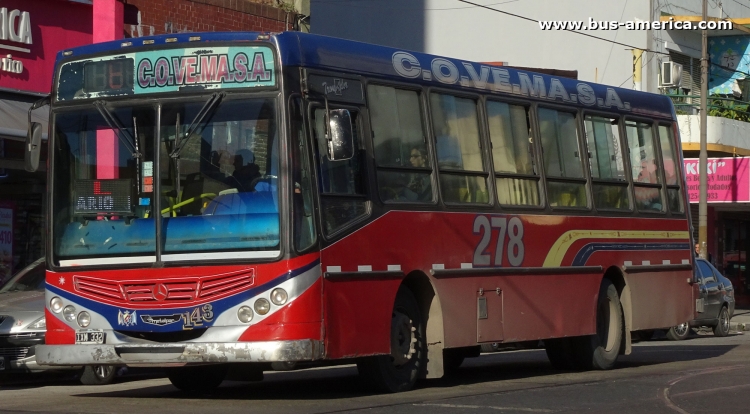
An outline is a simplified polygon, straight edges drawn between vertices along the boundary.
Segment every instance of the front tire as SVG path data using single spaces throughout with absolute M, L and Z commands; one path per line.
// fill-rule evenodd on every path
M 117 367 L 113 365 L 98 365 L 94 366 L 85 366 L 80 376 L 79 381 L 84 385 L 105 385 L 113 382 L 117 371 Z
M 719 314 L 718 323 L 713 329 L 714 335 L 718 337 L 724 337 L 728 336 L 730 328 L 730 321 L 727 307 L 722 307 L 722 308 Z
M 172 384 L 177 388 L 183 391 L 207 391 L 215 389 L 222 383 L 226 376 L 228 371 L 228 365 L 223 364 L 217 365 L 209 365 L 189 366 L 167 369 L 166 374 Z
M 363 358 L 357 361 L 357 365 L 360 375 L 370 382 L 376 389 L 388 392 L 400 392 L 410 390 L 424 369 L 426 361 L 425 327 L 418 304 L 412 292 L 406 286 L 401 286 L 397 293 L 392 313 L 391 328 L 391 354 Z
M 671 327 L 668 331 L 666 335 L 668 339 L 676 341 L 687 339 L 690 334 L 691 330 L 689 323 L 686 322 L 679 325 Z
M 589 370 L 593 369 L 602 370 L 610 369 L 614 366 L 622 344 L 623 336 L 623 317 L 621 305 L 616 288 L 610 280 L 604 279 L 600 287 L 596 313 L 596 334 L 574 339 L 575 367 L 580 369 Z

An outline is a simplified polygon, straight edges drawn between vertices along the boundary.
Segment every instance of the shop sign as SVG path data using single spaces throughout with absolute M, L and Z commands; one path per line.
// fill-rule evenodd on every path
M 9 11 L 5 6 L 0 9 L 0 40 L 18 43 L 25 45 L 32 45 L 32 40 L 31 21 L 29 12 L 16 9 Z M 13 59 L 12 54 L 8 54 L 0 58 L 0 72 L 6 72 L 18 74 L 22 74 L 24 67 L 21 61 Z M 29 53 L 31 49 L 22 47 L 0 44 L 0 49 L 4 49 L 21 52 Z
M 32 35 L 30 17 L 29 12 L 25 11 L 13 10 L 9 11 L 3 6 L 0 10 L 0 40 L 8 40 L 14 42 L 30 45 L 32 44 Z M 28 48 L 19 51 L 29 52 Z
M 738 157 L 728 157 L 724 158 L 709 158 L 707 165 L 707 202 L 713 203 L 750 202 L 750 158 Z M 684 159 L 685 171 L 690 203 L 699 203 L 700 193 L 699 159 L 695 158 Z

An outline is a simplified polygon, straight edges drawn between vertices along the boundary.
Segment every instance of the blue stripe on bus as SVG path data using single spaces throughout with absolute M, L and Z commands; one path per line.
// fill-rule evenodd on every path
M 599 251 L 639 251 L 662 250 L 689 250 L 691 246 L 687 243 L 606 243 L 598 242 L 587 244 L 581 248 L 573 259 L 572 266 L 584 266 L 591 255 Z

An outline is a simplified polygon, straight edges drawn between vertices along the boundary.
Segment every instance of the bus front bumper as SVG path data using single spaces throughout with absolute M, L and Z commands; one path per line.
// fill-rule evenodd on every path
M 188 364 L 268 362 L 285 361 L 311 361 L 323 358 L 323 345 L 321 341 L 313 340 L 293 340 L 287 341 L 211 343 L 163 343 L 141 344 L 115 344 L 36 345 L 36 363 L 54 366 L 75 365 L 120 365 L 143 366 L 176 366 Z

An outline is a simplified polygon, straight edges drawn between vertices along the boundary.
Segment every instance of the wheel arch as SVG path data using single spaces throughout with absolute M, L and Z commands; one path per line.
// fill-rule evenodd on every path
M 444 372 L 443 367 L 444 328 L 442 308 L 437 291 L 430 278 L 423 271 L 413 271 L 406 276 L 402 284 L 410 289 L 417 300 L 422 315 L 425 319 L 427 351 L 427 363 L 425 371 L 421 373 L 421 378 L 441 378 Z
M 632 324 L 632 299 L 630 289 L 628 285 L 626 276 L 619 267 L 613 266 L 609 266 L 603 275 L 603 279 L 607 279 L 612 282 L 616 289 L 619 297 L 623 315 L 623 339 L 620 354 L 627 355 L 631 353 L 632 347 L 631 335 L 630 335 Z

